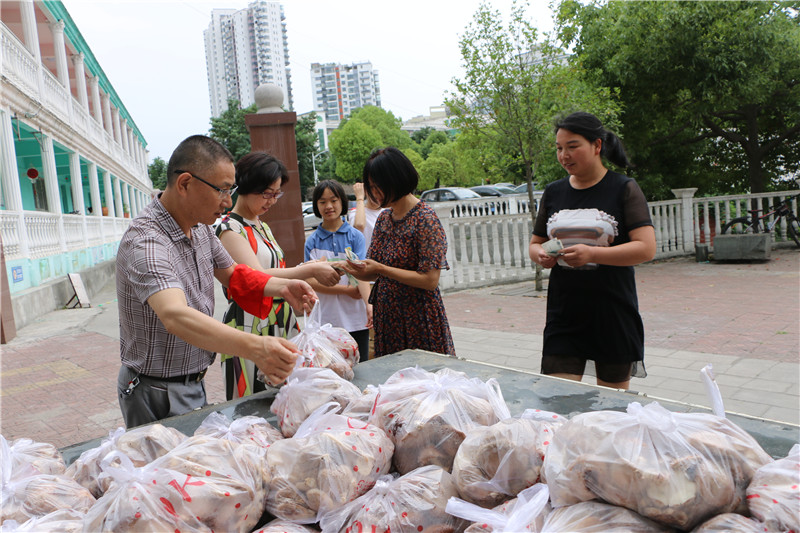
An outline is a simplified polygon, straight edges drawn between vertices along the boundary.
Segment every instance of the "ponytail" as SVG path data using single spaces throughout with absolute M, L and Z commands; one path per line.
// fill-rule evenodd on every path
M 601 156 L 605 158 L 618 167 L 627 168 L 633 166 L 628 158 L 621 140 L 616 134 L 604 128 L 601 122 L 595 115 L 585 112 L 576 112 L 556 121 L 555 130 L 564 129 L 582 136 L 592 143 L 597 139 L 601 139 Z

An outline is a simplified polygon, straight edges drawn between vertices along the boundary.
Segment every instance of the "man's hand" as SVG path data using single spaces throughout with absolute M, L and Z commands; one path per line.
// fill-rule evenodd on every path
M 297 357 L 298 349 L 296 345 L 289 341 L 280 337 L 262 336 L 262 348 L 258 353 L 252 354 L 251 358 L 259 369 L 263 372 L 271 384 L 278 385 L 282 384 L 293 371 Z
M 382 265 L 376 261 L 369 259 L 365 259 L 358 262 L 354 262 L 349 260 L 341 263 L 341 267 L 348 273 L 352 275 L 357 279 L 363 281 L 372 281 L 379 275 L 379 269 Z
M 283 287 L 278 292 L 278 296 L 282 298 L 291 305 L 297 314 L 310 313 L 317 299 L 317 295 L 311 286 L 306 282 L 302 280 L 279 280 L 285 282 Z M 277 278 L 272 278 L 269 283 L 273 283 L 271 282 Z

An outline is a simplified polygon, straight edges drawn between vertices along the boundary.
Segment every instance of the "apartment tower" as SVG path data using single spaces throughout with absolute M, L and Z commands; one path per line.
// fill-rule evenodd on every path
M 211 21 L 204 33 L 211 115 L 218 118 L 227 108 L 227 100 L 237 99 L 243 108 L 253 104 L 255 89 L 263 83 L 272 83 L 282 88 L 284 95 L 284 107 L 293 110 L 288 44 L 283 6 L 279 2 L 253 1 L 244 9 L 212 9 Z
M 311 63 L 311 80 L 314 93 L 314 110 L 325 117 L 327 121 L 339 121 L 349 116 L 352 110 L 368 105 L 381 106 L 378 71 L 373 68 L 371 62 L 364 62 L 348 65 L 333 63 Z

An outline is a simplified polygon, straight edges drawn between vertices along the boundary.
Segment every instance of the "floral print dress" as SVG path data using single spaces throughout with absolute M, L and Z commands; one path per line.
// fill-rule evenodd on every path
M 375 332 L 375 355 L 380 356 L 397 352 L 406 349 L 419 349 L 455 356 L 455 350 L 440 291 L 415 288 L 382 276 L 376 280 L 369 302 L 373 304 L 373 320 Z M 390 209 L 384 210 L 377 220 L 367 257 L 385 265 L 412 271 L 425 272 L 435 269 L 449 269 L 446 259 L 447 242 L 445 231 L 433 209 L 423 202 L 419 202 L 400 220 L 394 220 Z
M 229 306 L 223 318 L 223 323 L 243 331 L 257 335 L 290 338 L 300 332 L 292 307 L 280 298 L 273 298 L 273 305 L 268 317 L 263 320 L 246 312 L 230 298 Z M 266 222 L 246 220 L 234 213 L 230 213 L 217 227 L 216 233 L 218 237 L 225 231 L 231 231 L 238 234 L 249 242 L 261 265 L 265 269 L 285 267 L 284 254 Z M 227 354 L 220 354 L 226 388 L 226 400 L 244 397 L 256 392 L 266 390 L 265 384 L 257 379 L 258 367 L 248 359 Z

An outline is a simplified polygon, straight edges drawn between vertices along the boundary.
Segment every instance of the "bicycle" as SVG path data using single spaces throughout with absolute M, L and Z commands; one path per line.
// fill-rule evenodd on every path
M 759 215 L 763 209 L 753 209 L 747 210 L 751 216 L 749 217 L 738 217 L 728 222 L 722 227 L 721 234 L 733 234 L 756 233 L 770 233 L 777 224 L 782 218 L 786 218 L 788 224 L 785 232 L 792 238 L 798 247 L 800 247 L 800 222 L 792 210 L 791 205 L 791 201 L 800 195 L 794 195 L 774 204 L 769 211 Z M 774 220 L 769 222 L 763 220 L 774 215 Z

